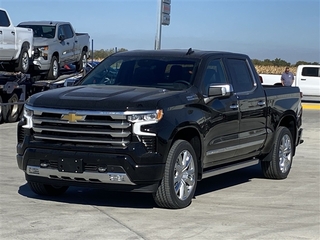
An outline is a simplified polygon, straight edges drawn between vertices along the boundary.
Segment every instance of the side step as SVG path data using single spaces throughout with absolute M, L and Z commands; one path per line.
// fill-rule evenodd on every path
M 246 161 L 234 164 L 233 164 L 226 166 L 214 169 L 213 169 L 203 172 L 203 174 L 202 178 L 206 178 L 221 174 L 232 171 L 247 167 L 255 165 L 259 163 L 259 159 L 255 159 L 255 158 Z

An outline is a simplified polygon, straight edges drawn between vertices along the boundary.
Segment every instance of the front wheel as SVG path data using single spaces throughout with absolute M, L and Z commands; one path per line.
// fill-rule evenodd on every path
M 39 195 L 48 196 L 57 196 L 61 195 L 67 191 L 68 187 L 69 186 L 56 186 L 44 184 L 36 182 L 28 182 L 28 183 L 30 187 L 33 192 Z
M 58 78 L 59 76 L 59 65 L 58 58 L 56 56 L 52 56 L 51 64 L 50 67 L 49 71 L 47 75 L 47 79 L 52 80 L 54 80 Z
M 87 63 L 87 55 L 85 51 L 82 51 L 82 52 L 79 62 L 76 63 L 76 71 L 79 72 L 85 68 Z
M 293 157 L 293 150 L 294 148 L 293 143 L 293 139 L 290 131 L 285 127 L 280 126 L 276 131 L 275 135 L 275 139 L 272 152 L 270 154 L 271 161 L 262 161 L 261 164 L 263 173 L 266 178 L 275 179 L 286 179 L 291 169 Z
M 29 69 L 29 64 L 30 66 L 29 60 L 28 49 L 25 47 L 23 47 L 19 56 L 16 63 L 15 70 L 17 72 L 27 73 Z
M 194 195 L 197 183 L 197 161 L 195 152 L 191 144 L 184 140 L 177 140 L 172 146 L 169 152 L 166 163 L 164 175 L 156 193 L 155 192 L 153 196 L 155 201 L 158 206 L 166 208 L 178 209 L 186 207 L 190 204 Z

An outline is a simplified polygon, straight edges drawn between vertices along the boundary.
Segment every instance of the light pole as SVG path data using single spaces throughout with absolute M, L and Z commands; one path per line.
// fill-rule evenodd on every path
M 170 12 L 171 8 L 170 3 L 171 5 L 171 0 L 158 0 L 158 20 L 156 37 L 155 42 L 155 50 L 157 50 L 161 49 L 161 39 L 162 29 L 162 25 L 169 25 L 170 23 Z

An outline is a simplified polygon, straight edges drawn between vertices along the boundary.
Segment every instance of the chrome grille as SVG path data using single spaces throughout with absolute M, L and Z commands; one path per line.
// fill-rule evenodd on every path
M 33 136 L 36 140 L 47 141 L 53 141 L 57 142 L 89 144 L 95 143 L 96 144 L 103 144 L 108 146 L 125 148 L 130 142 L 131 136 L 131 123 L 127 121 L 126 117 L 123 113 L 115 112 L 87 111 L 73 111 L 54 109 L 34 109 L 32 121 L 33 121 Z

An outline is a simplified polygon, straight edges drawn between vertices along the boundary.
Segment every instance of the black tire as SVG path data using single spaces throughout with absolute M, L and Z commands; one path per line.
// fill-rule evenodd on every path
M 19 56 L 19 57 L 16 62 L 15 67 L 15 71 L 18 72 L 27 73 L 29 69 L 30 64 L 29 60 L 28 49 L 25 47 L 23 47 Z
M 56 56 L 52 56 L 51 63 L 49 71 L 47 75 L 47 79 L 52 80 L 54 80 L 58 78 L 59 76 L 60 68 L 59 64 L 58 59 Z
M 3 111 L 1 110 L 3 110 L 3 106 L 1 105 L 3 102 L 1 95 L 0 98 L 0 123 L 2 123 L 3 117 L 2 113 L 3 115 Z
M 275 139 L 273 149 L 269 155 L 271 161 L 262 161 L 261 164 L 263 173 L 266 178 L 273 179 L 286 179 L 291 169 L 293 157 L 294 148 L 294 144 L 292 136 L 290 131 L 285 127 L 280 126 L 276 131 L 275 135 Z
M 85 51 L 82 51 L 82 52 L 79 62 L 76 63 L 76 71 L 79 72 L 84 69 L 87 63 L 87 55 Z
M 2 111 L 3 120 L 6 122 L 10 123 L 15 122 L 19 119 L 20 113 L 20 111 L 22 107 L 22 105 L 15 104 L 13 105 L 9 105 L 3 106 Z M 8 100 L 7 103 L 17 103 L 19 102 L 19 98 L 17 94 L 15 93 L 13 93 Z
M 156 204 L 160 207 L 175 209 L 183 208 L 188 206 L 191 202 L 195 192 L 197 183 L 197 161 L 195 152 L 191 144 L 184 140 L 177 140 L 172 146 L 169 152 L 166 163 L 164 175 L 162 180 L 157 190 L 153 195 L 154 200 Z
M 39 195 L 46 196 L 58 196 L 63 194 L 67 191 L 68 187 L 69 186 L 57 186 L 47 185 L 42 183 L 34 182 L 28 182 L 28 183 L 30 187 L 33 192 Z

